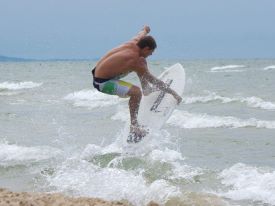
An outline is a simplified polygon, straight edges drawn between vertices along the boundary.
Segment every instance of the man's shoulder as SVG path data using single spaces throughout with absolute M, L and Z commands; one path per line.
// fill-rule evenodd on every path
M 131 41 L 130 41 L 123 43 L 121 46 L 125 49 L 136 50 L 137 48 L 137 44 Z
M 131 58 L 131 62 L 134 64 L 146 64 L 146 59 L 144 57 L 140 57 L 138 54 L 132 53 L 133 54 L 129 54 L 130 60 Z
M 147 66 L 147 63 L 146 58 L 142 57 L 139 56 L 137 59 L 137 64 L 141 65 L 142 66 Z
M 137 71 L 143 70 L 147 68 L 147 63 L 145 58 L 143 57 L 139 57 L 135 59 L 133 59 L 132 63 L 132 67 L 134 71 L 139 72 Z

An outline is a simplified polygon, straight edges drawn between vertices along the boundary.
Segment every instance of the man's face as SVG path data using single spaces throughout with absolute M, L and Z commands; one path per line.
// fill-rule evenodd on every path
M 146 47 L 142 49 L 142 56 L 146 58 L 151 55 L 152 55 L 152 54 L 154 51 L 154 49 L 150 49 L 149 47 Z

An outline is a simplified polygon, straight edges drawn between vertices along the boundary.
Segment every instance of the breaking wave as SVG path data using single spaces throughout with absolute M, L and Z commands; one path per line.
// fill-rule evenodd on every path
M 168 124 L 182 128 L 194 129 L 195 128 L 236 128 L 253 127 L 258 128 L 275 129 L 275 121 L 270 121 L 260 120 L 253 118 L 252 118 L 245 120 L 230 116 L 216 116 L 205 114 L 200 114 L 190 113 L 186 111 L 175 110 L 173 114 L 168 120 Z
M 183 98 L 183 103 L 186 104 L 202 103 L 206 103 L 214 101 L 219 101 L 223 103 L 241 102 L 242 103 L 246 104 L 248 107 L 264 109 L 265 110 L 275 110 L 275 104 L 274 102 L 266 101 L 259 97 L 251 96 L 253 97 L 228 97 L 217 95 L 217 94 L 212 92 L 204 96 L 188 96 Z
M 74 106 L 79 107 L 86 107 L 90 109 L 96 108 L 99 107 L 107 107 L 113 105 L 115 105 L 122 101 L 119 97 L 110 95 L 103 94 L 94 90 L 82 90 L 80 91 L 79 91 L 71 93 L 64 97 L 64 99 L 69 101 L 73 103 Z
M 3 90 L 14 90 L 29 89 L 41 86 L 44 83 L 36 83 L 31 81 L 28 81 L 24 82 L 17 82 L 19 83 L 11 82 L 4 82 L 0 83 L 0 91 Z
M 246 165 L 241 163 L 237 163 L 228 169 L 224 169 L 219 176 L 223 184 L 230 188 L 226 192 L 218 193 L 224 196 L 236 200 L 245 200 L 250 199 L 255 201 L 259 201 L 273 205 L 275 205 L 275 186 L 274 188 L 275 182 L 275 171 Z
M 24 165 L 45 160 L 50 159 L 57 156 L 61 154 L 61 151 L 58 149 L 46 146 L 42 146 L 32 147 L 22 146 L 14 144 L 10 144 L 6 141 L 2 141 L 1 143 L 0 141 L 0 166 L 9 166 L 20 165 Z
M 241 72 L 245 70 L 239 70 L 239 68 L 244 68 L 247 66 L 243 65 L 224 65 L 226 66 L 221 66 L 213 67 L 209 70 L 212 72 Z

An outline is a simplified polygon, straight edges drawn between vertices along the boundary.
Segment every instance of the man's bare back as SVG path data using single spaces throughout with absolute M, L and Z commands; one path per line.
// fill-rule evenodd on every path
M 140 56 L 139 51 L 140 50 L 136 44 L 136 43 L 133 39 L 132 41 L 125 43 L 118 47 L 113 49 L 100 59 L 101 60 L 97 63 L 96 68 L 95 76 L 99 78 L 108 79 L 118 76 L 122 74 L 137 70 L 136 69 L 139 61 L 144 61 L 145 59 L 144 58 Z

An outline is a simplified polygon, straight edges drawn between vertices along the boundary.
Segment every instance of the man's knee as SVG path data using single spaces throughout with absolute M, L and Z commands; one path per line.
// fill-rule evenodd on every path
M 129 96 L 131 97 L 135 97 L 140 98 L 142 95 L 141 89 L 140 88 L 136 86 L 132 86 L 128 93 Z

